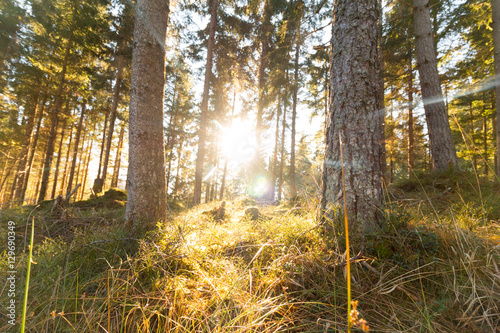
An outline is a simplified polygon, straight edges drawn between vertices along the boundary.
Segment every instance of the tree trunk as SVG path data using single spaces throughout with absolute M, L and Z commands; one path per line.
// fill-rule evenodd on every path
M 219 197 L 220 200 L 223 200 L 224 195 L 225 187 L 229 157 L 226 152 L 226 155 L 224 161 L 224 165 L 222 177 L 221 181 L 221 185 Z M 235 108 L 236 98 L 236 90 L 237 89 L 233 88 L 233 98 L 231 116 L 229 126 L 229 130 L 230 128 L 231 130 L 233 121 Z
M 20 163 L 19 166 L 19 174 L 14 197 L 17 200 L 19 200 L 21 205 L 23 204 L 24 198 L 21 198 L 24 182 L 27 177 L 28 153 L 33 140 L 34 129 L 36 113 L 38 104 L 39 90 L 38 89 L 32 99 L 33 106 L 28 108 L 30 110 L 27 116 L 27 121 L 25 134 L 25 138 L 22 150 Z
M 297 97 L 298 91 L 299 58 L 300 48 L 300 22 L 301 18 L 298 17 L 299 22 L 297 30 L 296 51 L 295 55 L 294 70 L 294 77 L 292 113 L 291 136 L 291 141 L 290 164 L 290 191 L 293 199 L 297 193 L 296 189 L 295 168 L 295 147 L 296 125 Z
M 279 146 L 279 128 L 281 113 L 281 96 L 280 94 L 281 90 L 278 90 L 278 100 L 276 114 L 276 120 L 275 141 L 275 145 L 273 153 L 272 166 L 272 171 L 271 186 L 268 200 L 274 201 L 276 188 L 276 182 L 278 175 L 278 165 L 277 158 Z
M 380 104 L 379 62 L 378 51 L 378 32 L 377 23 L 379 16 L 377 2 L 366 0 L 353 2 L 346 0 L 336 0 L 334 10 L 334 22 L 332 39 L 331 90 L 331 101 L 327 124 L 325 161 L 323 171 L 323 185 L 322 208 L 324 222 L 332 221 L 338 225 L 336 230 L 341 232 L 339 215 L 335 215 L 336 208 L 343 210 L 340 203 L 345 194 L 347 209 L 347 214 L 354 230 L 363 233 L 378 230 L 382 227 L 381 211 L 382 201 L 382 185 L 381 156 L 382 152 L 381 119 L 378 108 Z M 341 143 L 343 151 L 343 166 L 339 155 Z M 342 173 L 345 173 L 345 191 L 342 185 L 343 180 Z M 341 135 L 342 143 L 338 140 Z M 332 230 L 330 226 L 325 230 Z
M 203 168 L 206 151 L 206 144 L 208 120 L 208 104 L 210 85 L 210 78 L 212 70 L 213 50 L 215 42 L 215 32 L 217 24 L 217 18 L 218 0 L 212 0 L 211 16 L 206 63 L 203 95 L 201 107 L 200 126 L 198 135 L 199 139 L 195 173 L 195 180 L 193 198 L 193 204 L 196 205 L 201 203 L 203 172 Z
M 263 118 L 265 86 L 266 82 L 265 74 L 265 70 L 267 66 L 267 60 L 269 49 L 269 37 L 272 27 L 270 21 L 271 17 L 270 0 L 264 0 L 264 11 L 260 38 L 261 46 L 260 63 L 259 65 L 258 80 L 259 98 L 257 107 L 256 126 L 256 159 L 257 163 L 261 163 L 262 145 L 261 141 L 262 139 L 263 123 L 262 125 Z M 262 167 L 262 165 L 257 165 L 258 167 Z
M 75 172 L 76 166 L 77 156 L 78 158 L 79 144 L 83 125 L 83 121 L 85 116 L 86 106 L 86 101 L 85 99 L 82 103 L 82 108 L 80 118 L 78 125 L 77 132 L 75 138 L 75 144 L 73 154 L 71 167 L 69 173 L 69 177 L 67 185 L 66 196 L 66 197 L 70 194 L 73 189 L 72 187 L 73 185 L 73 180 Z
M 176 180 L 174 186 L 174 196 L 178 195 L 180 180 L 180 174 L 181 158 L 183 150 L 182 151 L 183 143 L 183 138 L 181 137 L 180 139 L 178 151 L 178 160 L 176 174 Z
M 29 180 L 35 154 L 36 149 L 38 142 L 40 131 L 41 124 L 43 117 L 46 102 L 48 97 L 48 93 L 50 82 L 50 80 L 48 80 L 42 103 L 39 111 L 37 117 L 37 122 L 32 143 L 30 144 L 30 148 L 28 152 L 28 160 L 27 164 L 26 175 L 23 182 L 23 188 L 19 199 L 24 201 Z M 38 192 L 32 194 L 37 196 Z
M 46 194 L 54 149 L 55 131 L 57 120 L 58 115 L 61 107 L 62 101 L 62 94 L 65 83 L 65 79 L 67 67 L 68 62 L 71 48 L 73 34 L 73 30 L 72 28 L 67 42 L 63 64 L 60 76 L 58 90 L 55 97 L 54 108 L 51 115 L 51 126 L 49 138 L 47 145 L 43 167 L 43 171 L 40 190 L 38 199 L 38 203 L 44 200 Z
M 432 27 L 429 10 L 429 0 L 413 0 L 414 8 L 413 12 L 414 16 L 414 29 L 417 61 L 417 65 L 420 77 L 420 82 L 423 101 L 429 136 L 430 147 L 434 171 L 437 172 L 453 169 L 458 169 L 459 165 L 449 123 L 440 83 L 437 67 L 436 53 L 433 40 Z
M 58 180 L 59 174 L 59 170 L 61 159 L 62 149 L 64 137 L 66 126 L 66 119 L 65 119 L 62 125 L 62 127 L 60 137 L 59 146 L 57 156 L 56 165 L 54 175 L 53 185 L 52 188 L 51 197 L 54 198 L 56 197 L 56 191 Z
M 94 141 L 92 137 L 90 139 L 90 144 L 87 149 L 86 156 L 84 162 L 84 168 L 82 182 L 80 197 L 80 201 L 83 200 L 86 185 L 88 174 L 89 167 L 91 156 L 92 149 Z M 95 131 L 95 127 L 94 125 L 94 129 Z
M 283 176 L 285 156 L 285 145 L 286 123 L 286 119 L 288 95 L 288 72 L 287 70 L 286 75 L 284 94 L 283 108 L 282 131 L 281 139 L 280 160 L 279 174 L 278 189 L 278 201 L 281 201 L 282 197 L 283 181 Z
M 61 196 L 64 193 L 64 189 L 66 184 L 67 174 L 68 174 L 70 157 L 71 152 L 71 148 L 73 136 L 73 125 L 74 124 L 70 123 L 70 133 L 69 140 L 67 146 L 67 150 L 66 154 L 64 170 L 63 175 L 61 181 L 60 192 Z
M 500 163 L 497 161 L 500 157 L 500 113 L 498 112 L 498 108 L 500 105 L 500 3 L 496 0 L 491 0 L 492 12 L 493 39 L 494 55 L 495 83 L 495 91 L 496 97 L 495 102 L 496 120 L 496 161 L 495 168 L 496 170 L 497 180 L 500 181 Z
M 413 105 L 413 75 L 412 60 L 410 55 L 409 65 L 408 86 L 408 178 L 411 178 L 414 171 L 414 131 L 413 110 L 414 106 Z
M 107 172 L 112 142 L 113 138 L 114 128 L 116 119 L 120 90 L 122 78 L 123 66 L 123 61 L 122 56 L 118 56 L 117 63 L 117 69 L 116 80 L 114 88 L 113 100 L 110 114 L 109 118 L 109 125 L 107 138 L 105 155 L 102 176 L 103 190 L 105 187 Z
M 121 156 L 123 145 L 123 141 L 126 123 L 122 121 L 120 129 L 118 145 L 114 164 L 112 180 L 111 187 L 113 188 L 117 188 L 118 184 L 119 171 L 121 164 Z
M 128 195 L 127 200 L 126 217 L 128 222 L 132 224 L 134 232 L 141 223 L 152 223 L 166 219 L 165 166 L 165 158 L 163 114 L 165 75 L 165 62 L 166 34 L 169 11 L 169 0 L 137 0 L 132 63 L 129 127 L 129 162 L 127 182 Z

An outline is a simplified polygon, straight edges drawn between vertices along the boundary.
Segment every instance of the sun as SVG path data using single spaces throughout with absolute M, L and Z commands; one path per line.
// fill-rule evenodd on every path
M 249 121 L 244 119 L 236 118 L 233 121 L 231 126 L 222 130 L 222 135 L 221 139 L 222 147 L 225 156 L 227 156 L 228 160 L 241 164 L 249 161 L 254 155 L 256 151 L 255 134 Z

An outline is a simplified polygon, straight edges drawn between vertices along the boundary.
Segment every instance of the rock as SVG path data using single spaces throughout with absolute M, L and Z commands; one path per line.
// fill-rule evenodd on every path
M 262 215 L 257 207 L 247 207 L 244 212 L 244 216 L 245 218 L 249 218 L 251 220 L 256 220 L 263 216 Z

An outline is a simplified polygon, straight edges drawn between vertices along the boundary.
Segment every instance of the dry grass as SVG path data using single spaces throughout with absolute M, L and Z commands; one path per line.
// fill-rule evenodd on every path
M 342 332 L 347 330 L 346 280 L 343 253 L 326 243 L 316 225 L 314 202 L 293 214 L 282 207 L 261 207 L 264 218 L 258 221 L 243 219 L 244 202 L 228 202 L 229 217 L 217 223 L 201 213 L 215 205 L 205 205 L 176 215 L 171 221 L 137 240 L 129 237 L 120 217 L 108 218 L 105 223 L 99 222 L 95 213 L 74 212 L 69 221 L 79 221 L 80 225 L 62 230 L 62 222 L 55 223 L 49 216 L 42 213 L 36 214 L 38 238 L 36 242 L 28 308 L 27 332 L 288 332 Z M 459 213 L 439 207 L 439 219 L 427 213 L 431 209 L 427 204 L 409 205 L 412 201 L 393 202 L 387 212 L 390 223 L 384 233 L 367 238 L 367 253 L 352 264 L 352 297 L 359 302 L 357 309 L 370 326 L 372 332 L 497 332 L 500 325 L 500 247 L 495 239 L 499 233 L 494 223 L 465 229 L 459 219 L 468 219 L 477 226 L 475 211 L 465 209 Z M 7 211 L 1 220 L 25 216 L 27 212 Z M 20 250 L 24 241 L 23 219 L 18 218 Z M 24 270 L 27 258 L 19 253 L 18 273 Z M 4 289 L 0 295 L 0 303 L 5 304 L 7 297 Z M 0 272 L 5 272 L 6 261 L 2 258 Z M 1 320 L 0 331 L 4 331 L 9 327 Z

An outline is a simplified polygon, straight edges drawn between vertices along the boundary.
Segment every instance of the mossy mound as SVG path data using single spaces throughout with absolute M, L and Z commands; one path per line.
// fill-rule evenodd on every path
M 74 204 L 75 207 L 82 208 L 117 208 L 124 207 L 126 203 L 127 195 L 126 191 L 121 190 L 113 188 L 105 192 L 102 196 L 91 198 L 87 200 L 76 202 Z

